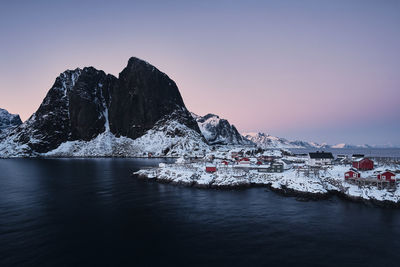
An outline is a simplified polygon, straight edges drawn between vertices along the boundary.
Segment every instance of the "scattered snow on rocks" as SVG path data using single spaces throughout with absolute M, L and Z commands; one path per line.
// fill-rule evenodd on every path
M 250 132 L 248 133 L 243 133 L 243 136 L 258 146 L 262 148 L 319 148 L 322 146 L 321 145 L 314 143 L 307 142 L 301 141 L 290 141 L 286 139 L 273 136 L 263 133 L 257 132 L 259 133 Z
M 135 174 L 150 179 L 155 179 L 176 184 L 181 184 L 206 188 L 214 188 L 245 187 L 255 185 L 263 185 L 279 190 L 290 190 L 301 194 L 322 196 L 327 195 L 331 192 L 337 192 L 350 198 L 357 199 L 372 200 L 380 202 L 385 201 L 400 204 L 400 187 L 393 192 L 386 189 L 379 189 L 374 186 L 360 186 L 349 183 L 344 180 L 344 173 L 350 168 L 347 166 L 332 166 L 319 176 L 306 176 L 293 169 L 280 173 L 260 173 L 256 169 L 247 171 L 237 168 L 237 165 L 219 166 L 218 164 L 216 173 L 207 173 L 205 170 L 206 163 L 201 162 L 195 163 L 185 163 L 165 164 L 161 167 L 157 168 L 140 170 Z M 382 167 L 374 171 L 378 172 L 385 169 Z M 365 173 L 366 176 L 371 174 Z
M 195 119 L 198 125 L 201 132 L 209 144 L 239 145 L 251 145 L 252 143 L 241 135 L 237 130 L 235 126 L 230 124 L 227 120 L 223 119 L 216 115 L 212 114 L 208 114 L 204 116 L 200 116 L 193 113 L 191 113 L 193 118 Z
M 195 156 L 203 156 L 209 149 L 208 145 L 201 141 L 201 135 L 184 125 L 174 121 L 170 121 L 161 127 L 156 127 L 150 130 L 144 135 L 134 140 L 123 136 L 117 137 L 110 132 L 106 131 L 90 141 L 70 141 L 62 143 L 59 147 L 42 155 L 49 157 L 109 157 L 113 156 L 118 157 L 136 157 L 159 156 L 168 156 L 172 157 L 184 155 Z
M 10 130 L 22 124 L 22 122 L 18 114 L 10 114 L 7 110 L 3 109 L 0 108 L 0 138 L 1 140 L 3 136 L 4 138 Z

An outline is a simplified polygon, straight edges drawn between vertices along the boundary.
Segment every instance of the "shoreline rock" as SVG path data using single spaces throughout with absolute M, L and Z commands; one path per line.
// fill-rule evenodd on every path
M 360 197 L 348 195 L 346 193 L 334 190 L 327 190 L 326 193 L 305 192 L 290 188 L 284 185 L 280 187 L 274 187 L 272 183 L 247 183 L 230 185 L 232 184 L 220 184 L 212 182 L 208 184 L 200 184 L 195 181 L 188 182 L 184 181 L 175 181 L 171 178 L 155 176 L 150 176 L 140 170 L 140 171 L 134 173 L 137 177 L 137 178 L 148 181 L 153 181 L 158 183 L 167 184 L 203 189 L 228 190 L 241 190 L 253 188 L 266 188 L 268 190 L 286 197 L 294 197 L 298 201 L 313 201 L 326 200 L 336 196 L 340 199 L 357 203 L 362 203 L 366 205 L 370 205 L 383 208 L 392 208 L 396 209 L 400 208 L 400 202 L 395 202 L 387 200 L 378 200 L 373 198 L 367 199 Z

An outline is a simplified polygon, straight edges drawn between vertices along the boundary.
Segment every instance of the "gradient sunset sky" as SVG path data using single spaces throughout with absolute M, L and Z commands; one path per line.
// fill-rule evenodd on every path
M 235 124 L 240 132 L 259 131 L 282 137 L 335 144 L 343 142 L 357 144 L 400 145 L 400 1 L 339 0 L 291 1 L 71 1 L 3 1 L 0 10 L 0 107 L 19 114 L 24 121 L 36 110 L 57 76 L 66 69 L 88 66 L 92 66 L 117 76 L 126 65 L 129 57 L 134 56 L 144 59 L 166 73 L 177 83 L 188 109 L 198 114 L 215 113 Z

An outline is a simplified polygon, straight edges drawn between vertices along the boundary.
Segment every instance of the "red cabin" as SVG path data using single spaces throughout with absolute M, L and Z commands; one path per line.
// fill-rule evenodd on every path
M 216 172 L 216 167 L 214 166 L 206 166 L 206 172 L 211 173 L 212 173 Z
M 224 160 L 224 161 L 221 162 L 222 165 L 228 165 L 229 163 L 228 162 Z
M 249 158 L 243 157 L 245 158 L 241 158 L 239 161 L 241 162 L 242 161 L 250 161 Z
M 359 170 L 372 170 L 374 167 L 374 162 L 371 160 L 367 158 L 363 158 L 358 160 L 353 161 L 352 166 L 353 164 L 353 168 L 355 168 Z
M 395 175 L 396 174 L 390 171 L 386 171 L 384 172 L 383 172 L 379 174 L 378 174 L 377 178 L 380 180 L 384 180 L 388 181 L 393 182 L 396 180 Z
M 261 161 L 257 161 L 256 165 L 257 164 L 258 165 L 262 165 L 262 162 Z
M 345 179 L 354 178 L 359 178 L 361 177 L 359 172 L 358 172 L 354 170 L 350 170 L 346 172 L 345 173 Z

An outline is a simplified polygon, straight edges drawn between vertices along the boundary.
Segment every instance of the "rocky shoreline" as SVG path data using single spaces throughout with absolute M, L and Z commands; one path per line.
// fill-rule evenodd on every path
M 337 188 L 328 188 L 324 187 L 324 190 L 308 190 L 308 191 L 296 189 L 290 184 L 278 184 L 272 181 L 270 182 L 250 181 L 253 179 L 240 179 L 236 181 L 234 179 L 230 179 L 233 183 L 223 182 L 219 179 L 214 177 L 207 182 L 200 180 L 196 180 L 196 177 L 191 176 L 191 179 L 177 179 L 179 174 L 174 177 L 173 175 L 168 176 L 164 172 L 160 172 L 160 168 L 149 168 L 140 170 L 134 173 L 137 178 L 150 181 L 154 181 L 159 183 L 198 188 L 203 189 L 228 190 L 241 190 L 251 188 L 260 187 L 265 188 L 275 193 L 289 197 L 293 197 L 300 201 L 312 201 L 325 200 L 335 196 L 346 201 L 350 201 L 386 208 L 400 208 L 400 201 L 382 200 L 372 197 L 367 198 L 360 196 L 352 195 L 345 191 L 340 190 Z

